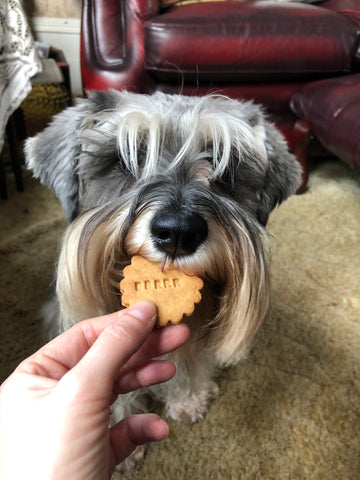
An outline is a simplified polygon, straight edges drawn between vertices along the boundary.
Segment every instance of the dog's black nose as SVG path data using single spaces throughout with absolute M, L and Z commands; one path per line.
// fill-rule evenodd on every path
M 194 253 L 197 249 L 205 240 L 208 234 L 208 228 L 207 223 L 203 217 L 196 213 L 166 212 L 159 212 L 154 217 L 151 224 L 151 232 L 154 242 L 158 249 L 168 254 L 172 257 L 188 255 Z

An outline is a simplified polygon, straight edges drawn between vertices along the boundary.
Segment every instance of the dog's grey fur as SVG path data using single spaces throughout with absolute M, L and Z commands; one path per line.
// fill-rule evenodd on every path
M 204 279 L 203 298 L 190 319 L 185 318 L 191 329 L 191 341 L 169 357 L 177 364 L 177 375 L 171 382 L 150 389 L 154 396 L 164 402 L 169 415 L 178 420 L 196 421 L 204 416 L 209 398 L 217 390 L 212 378 L 218 366 L 235 364 L 245 355 L 268 309 L 269 275 L 267 235 L 265 228 L 270 212 L 298 188 L 300 180 L 300 168 L 282 136 L 264 114 L 262 109 L 251 102 L 241 102 L 220 96 L 202 97 L 188 97 L 158 93 L 151 96 L 112 91 L 108 93 L 94 92 L 90 98 L 58 115 L 46 130 L 27 142 L 26 149 L 27 165 L 41 181 L 51 187 L 60 200 L 70 224 L 64 239 L 57 272 L 57 290 L 62 328 L 68 328 L 77 321 L 121 308 L 120 282 L 123 268 L 129 263 L 132 255 L 140 254 L 166 268 L 171 262 L 182 271 L 200 276 Z M 191 221 L 202 225 L 202 230 L 194 232 L 190 226 L 184 246 L 181 232 L 170 250 L 154 232 L 154 223 L 165 216 L 176 232 Z M 117 418 L 146 408 L 140 392 L 119 399 L 115 408 Z M 195 242 L 187 237 L 192 234 L 201 235 Z

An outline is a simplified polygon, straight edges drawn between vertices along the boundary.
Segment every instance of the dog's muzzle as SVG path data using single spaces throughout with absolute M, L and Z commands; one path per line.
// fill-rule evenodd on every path
M 193 254 L 206 239 L 208 235 L 208 226 L 206 221 L 202 216 L 197 213 L 192 213 L 177 211 L 168 211 L 159 211 L 154 217 L 151 223 L 150 229 L 151 229 L 152 240 L 158 250 L 167 254 L 172 258 Z

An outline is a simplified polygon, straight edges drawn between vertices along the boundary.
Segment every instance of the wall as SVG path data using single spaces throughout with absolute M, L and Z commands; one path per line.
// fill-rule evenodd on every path
M 82 96 L 82 91 L 80 65 L 80 32 L 81 0 L 63 0 L 60 2 L 57 0 L 22 0 L 23 6 L 28 16 L 32 31 L 34 36 L 37 40 L 51 45 L 62 50 L 70 67 L 70 72 L 72 88 L 72 92 L 74 96 Z
M 80 18 L 81 14 L 81 0 L 60 0 L 62 1 L 54 0 L 22 0 L 23 7 L 30 18 L 31 17 L 73 18 Z

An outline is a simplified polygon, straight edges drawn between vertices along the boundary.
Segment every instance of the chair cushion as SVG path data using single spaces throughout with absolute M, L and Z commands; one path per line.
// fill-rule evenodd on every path
M 240 81 L 282 81 L 315 78 L 348 72 L 352 70 L 353 53 L 358 43 L 358 28 L 344 16 L 327 9 L 298 3 L 283 4 L 248 1 L 242 2 L 229 2 L 198 3 L 172 8 L 148 20 L 145 25 L 145 55 L 146 69 L 158 79 L 166 80 L 215 81 L 219 82 Z
M 300 89 L 292 98 L 291 105 L 293 112 L 308 123 L 312 132 L 328 150 L 356 169 L 360 169 L 360 139 L 359 135 L 360 127 L 360 74 L 356 74 L 327 80 L 312 82 Z

